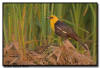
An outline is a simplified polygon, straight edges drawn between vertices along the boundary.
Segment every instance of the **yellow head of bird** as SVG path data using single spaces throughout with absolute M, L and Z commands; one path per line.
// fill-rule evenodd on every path
M 55 24 L 58 20 L 58 18 L 56 16 L 52 15 L 49 17 L 48 18 L 50 19 L 50 23 L 51 23 Z
M 58 19 L 56 16 L 52 15 L 49 17 L 48 17 L 50 20 L 50 25 L 52 30 L 55 31 L 55 25 L 54 27 L 55 23 L 59 20 Z

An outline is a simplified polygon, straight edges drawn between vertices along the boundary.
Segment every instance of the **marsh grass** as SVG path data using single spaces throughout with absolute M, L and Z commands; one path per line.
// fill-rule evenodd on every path
M 17 41 L 18 41 L 20 49 L 22 50 L 24 55 L 25 55 L 25 50 L 26 52 L 25 46 L 26 46 L 30 47 L 27 49 L 33 50 L 38 46 L 47 45 L 53 43 L 61 44 L 62 43 L 62 39 L 55 35 L 50 28 L 49 21 L 47 18 L 49 16 L 53 14 L 55 15 L 63 21 L 72 27 L 82 40 L 83 42 L 87 42 L 88 45 L 92 56 L 95 62 L 96 62 L 97 57 L 96 59 L 97 54 L 96 50 L 97 44 L 97 10 L 97 4 L 94 3 L 94 4 L 60 4 L 55 3 L 45 4 L 34 4 L 36 3 L 30 4 L 11 4 L 13 3 L 9 4 L 5 3 L 3 5 L 3 24 L 4 42 L 4 46 L 9 45 L 11 43 L 13 43 L 12 36 L 12 35 L 16 36 L 13 38 Z M 71 40 L 73 44 L 77 46 L 77 50 L 82 51 L 80 47 L 77 45 L 79 45 L 76 41 L 72 40 Z M 88 41 L 92 41 L 93 42 L 88 42 Z M 26 45 L 24 44 L 29 43 Z

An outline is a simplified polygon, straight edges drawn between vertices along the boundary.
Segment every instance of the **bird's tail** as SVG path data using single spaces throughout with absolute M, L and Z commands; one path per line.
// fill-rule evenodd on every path
M 88 46 L 86 46 L 88 45 L 82 42 L 80 41 L 82 40 L 77 41 L 87 50 L 89 50 Z

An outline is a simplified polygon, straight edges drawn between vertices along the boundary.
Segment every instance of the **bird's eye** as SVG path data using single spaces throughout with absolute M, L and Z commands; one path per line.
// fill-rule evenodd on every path
M 53 19 L 53 17 L 50 17 L 50 19 Z

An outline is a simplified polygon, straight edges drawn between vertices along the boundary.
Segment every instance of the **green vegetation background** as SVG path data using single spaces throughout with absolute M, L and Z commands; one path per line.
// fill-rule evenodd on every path
M 54 43 L 61 44 L 62 40 L 62 39 L 57 36 L 51 31 L 49 21 L 47 18 L 49 16 L 53 14 L 57 16 L 59 19 L 68 24 L 72 27 L 82 40 L 84 42 L 88 44 L 91 54 L 91 55 L 96 63 L 97 51 L 97 16 L 97 4 L 78 4 L 70 4 L 66 3 L 62 4 L 53 3 L 41 4 L 23 4 L 12 4 L 14 3 L 6 4 L 7 3 L 3 4 L 3 23 L 4 43 L 4 48 L 7 44 L 8 45 L 14 41 L 17 41 L 19 43 L 20 49 L 21 49 L 25 52 L 26 48 L 25 50 L 26 43 L 29 43 L 26 45 L 30 47 L 27 49 L 33 50 L 37 47 L 36 46 L 48 45 Z M 83 51 L 82 48 L 80 48 L 78 43 L 75 41 L 71 39 L 72 44 L 75 45 L 76 45 L 77 51 L 78 49 L 81 53 Z

